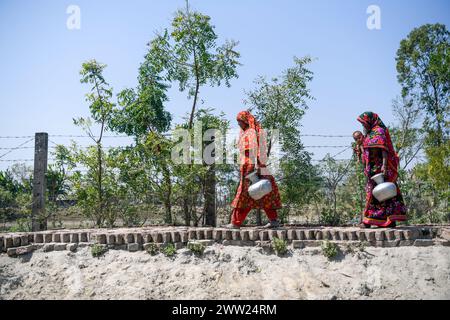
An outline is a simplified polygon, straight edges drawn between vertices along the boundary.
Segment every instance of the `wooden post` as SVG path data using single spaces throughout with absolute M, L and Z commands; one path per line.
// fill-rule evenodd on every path
M 262 224 L 262 216 L 261 209 L 257 209 L 256 212 L 256 225 L 261 226 Z
M 32 231 L 36 231 L 45 230 L 47 226 L 47 222 L 41 219 L 45 214 L 45 204 L 46 184 L 46 180 L 48 149 L 48 133 L 35 133 L 35 146 L 34 165 L 33 188 L 32 217 Z

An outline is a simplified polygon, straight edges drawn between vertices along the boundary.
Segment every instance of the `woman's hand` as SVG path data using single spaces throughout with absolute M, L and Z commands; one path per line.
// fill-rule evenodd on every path
M 264 176 L 269 174 L 268 170 L 265 165 L 259 165 L 261 166 L 257 166 L 257 168 L 256 168 L 258 176 Z
M 386 151 L 384 149 L 382 152 L 382 165 L 381 170 L 385 178 L 386 178 L 387 172 L 387 157 L 388 155 Z
M 383 164 L 381 168 L 381 172 L 382 172 L 385 178 L 387 175 L 387 166 Z

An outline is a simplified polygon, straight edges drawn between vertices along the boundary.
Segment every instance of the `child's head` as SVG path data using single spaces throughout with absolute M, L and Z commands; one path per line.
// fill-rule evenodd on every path
M 356 143 L 358 144 L 362 144 L 363 140 L 364 137 L 362 132 L 360 131 L 356 131 L 353 133 L 353 137 Z

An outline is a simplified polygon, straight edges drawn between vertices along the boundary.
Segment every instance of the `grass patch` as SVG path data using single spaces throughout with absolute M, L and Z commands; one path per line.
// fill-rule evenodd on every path
M 364 241 L 362 241 L 358 243 L 357 246 L 357 247 L 360 252 L 364 252 L 368 244 L 368 242 Z
M 150 243 L 146 250 L 147 252 L 148 253 L 153 256 L 158 254 L 159 253 L 159 249 L 157 245 L 155 244 L 157 243 Z
M 354 246 L 351 244 L 346 244 L 345 247 L 345 253 L 350 254 L 354 254 L 355 252 Z
M 339 248 L 337 244 L 327 241 L 323 242 L 322 241 L 321 249 L 322 247 L 322 252 L 325 257 L 330 260 L 336 257 L 339 251 Z
M 173 243 L 168 243 L 162 250 L 163 254 L 167 256 L 167 257 L 171 257 L 175 255 L 176 253 L 176 249 Z
M 97 257 L 97 258 L 105 254 L 108 250 L 106 247 L 99 244 L 94 244 L 91 248 L 91 253 L 93 257 Z
M 288 250 L 287 247 L 287 241 L 274 237 L 272 240 L 272 247 L 276 253 L 278 255 L 282 255 L 286 254 Z
M 201 243 L 197 242 L 189 242 L 187 246 L 188 249 L 193 253 L 198 256 L 202 256 L 206 248 L 206 246 Z

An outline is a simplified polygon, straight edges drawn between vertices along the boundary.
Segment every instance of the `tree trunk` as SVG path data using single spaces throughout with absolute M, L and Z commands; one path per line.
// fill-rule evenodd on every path
M 215 168 L 215 164 L 211 164 L 207 172 L 204 191 L 204 197 L 205 201 L 204 203 L 205 221 L 205 225 L 216 227 L 216 184 Z
M 193 52 L 194 56 L 195 72 L 196 85 L 195 90 L 194 98 L 190 116 L 189 124 L 188 128 L 191 129 L 193 124 L 194 117 L 199 90 L 200 86 L 199 69 L 196 52 L 194 47 Z
M 189 194 L 188 197 L 190 201 L 189 204 L 189 210 L 191 218 L 193 222 L 193 226 L 197 227 L 200 219 L 201 219 L 201 215 L 200 217 L 197 216 L 197 212 L 196 210 L 197 204 L 198 194 Z
M 46 220 L 41 220 L 39 223 L 40 230 L 47 230 L 47 220 L 45 219 Z
M 334 222 L 336 225 L 337 217 L 337 198 L 336 193 L 334 188 L 333 193 L 333 214 L 335 222 Z
M 165 187 L 166 192 L 165 193 L 164 201 L 165 211 L 165 219 L 164 219 L 166 224 L 172 224 L 173 220 L 172 221 L 171 206 L 171 190 L 172 192 L 171 186 L 170 173 L 167 167 L 164 162 L 162 168 Z
M 165 212 L 165 216 L 164 220 L 166 224 L 172 224 L 171 206 L 170 200 L 167 199 L 167 196 L 164 201 Z
M 97 145 L 98 166 L 98 184 L 97 189 L 99 200 L 99 210 L 97 220 L 97 226 L 101 228 L 103 221 L 103 197 L 102 176 L 102 172 L 103 168 L 102 163 L 102 149 L 101 142 L 98 142 Z
M 257 209 L 256 214 L 256 223 L 258 226 L 262 225 L 262 220 L 261 209 Z
M 189 208 L 189 200 L 187 197 L 183 197 L 182 202 L 183 200 L 183 211 L 184 215 L 185 223 L 186 226 L 190 226 L 191 220 L 191 216 Z
M 191 129 L 193 124 L 193 122 L 196 106 L 197 101 L 198 97 L 199 83 L 198 79 L 196 82 L 196 88 L 194 96 L 194 99 L 191 111 L 189 123 L 189 129 Z

